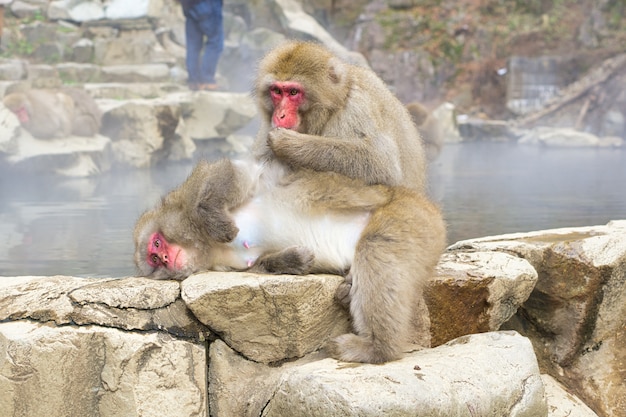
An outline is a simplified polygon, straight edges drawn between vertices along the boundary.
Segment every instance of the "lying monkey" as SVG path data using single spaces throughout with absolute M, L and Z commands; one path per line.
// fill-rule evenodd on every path
M 341 360 L 378 363 L 398 358 L 408 335 L 417 298 L 422 296 L 422 286 L 431 274 L 445 245 L 445 227 L 438 209 L 422 195 L 403 187 L 371 185 L 335 173 L 301 170 L 281 178 L 277 184 L 268 171 L 255 164 L 223 160 L 213 164 L 200 162 L 182 185 L 165 196 L 157 207 L 144 213 L 138 221 L 134 232 L 136 264 L 143 275 L 159 279 L 182 279 L 195 272 L 206 270 L 236 271 L 247 270 L 261 272 L 295 274 L 318 273 L 348 273 L 349 279 L 345 285 L 356 334 L 347 334 L 335 339 L 331 345 L 333 356 Z

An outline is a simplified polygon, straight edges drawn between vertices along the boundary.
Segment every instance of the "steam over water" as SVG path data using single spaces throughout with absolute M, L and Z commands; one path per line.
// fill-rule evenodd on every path
M 605 224 L 612 219 L 626 219 L 626 149 L 548 148 L 489 143 L 468 143 L 446 146 L 430 168 L 430 189 L 432 197 L 441 204 L 448 224 L 448 241 L 452 243 L 461 239 L 513 232 L 519 232 L 561 227 Z M 191 170 L 192 164 L 173 164 L 167 167 L 119 172 L 88 179 L 61 179 L 51 176 L 15 177 L 9 171 L 0 174 L 0 276 L 24 275 L 125 276 L 134 275 L 132 231 L 135 221 L 142 211 L 154 205 L 163 194 L 183 181 Z

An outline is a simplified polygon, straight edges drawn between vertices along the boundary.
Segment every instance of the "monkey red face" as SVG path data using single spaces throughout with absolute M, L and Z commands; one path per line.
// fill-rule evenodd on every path
M 29 120 L 29 116 L 27 111 L 25 107 L 24 108 L 23 106 L 14 111 L 16 112 L 15 113 L 21 123 L 27 123 Z
M 300 124 L 300 118 L 298 113 L 298 109 L 303 103 L 305 99 L 304 90 L 300 84 L 296 82 L 275 82 L 270 87 L 270 94 L 274 107 L 274 111 L 272 117 L 272 121 L 273 127 L 279 127 L 288 129 L 297 130 Z
M 187 263 L 187 255 L 183 248 L 176 244 L 168 243 L 162 234 L 158 232 L 154 232 L 149 238 L 147 246 L 147 262 L 151 267 L 156 268 L 164 267 L 171 270 L 177 271 L 183 269 Z

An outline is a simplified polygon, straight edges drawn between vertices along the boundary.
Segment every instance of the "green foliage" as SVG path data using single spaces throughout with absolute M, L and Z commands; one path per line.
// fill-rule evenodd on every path
M 5 58 L 9 58 L 19 56 L 30 56 L 33 52 L 35 47 L 31 43 L 24 39 L 19 39 L 15 41 L 8 43 L 5 48 L 0 55 Z
M 613 0 L 608 2 L 606 8 L 608 16 L 608 21 L 609 27 L 613 29 L 618 30 L 626 26 L 626 21 L 625 17 L 626 11 L 626 0 Z

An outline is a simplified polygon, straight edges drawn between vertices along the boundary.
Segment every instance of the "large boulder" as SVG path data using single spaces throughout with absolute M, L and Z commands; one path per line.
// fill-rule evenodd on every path
M 313 275 L 301 276 L 275 275 L 261 275 L 242 273 L 225 273 L 212 272 L 191 277 L 182 282 L 182 297 L 199 320 L 221 336 L 226 343 L 247 358 L 258 362 L 267 363 L 303 356 L 320 348 L 330 337 L 349 332 L 348 313 L 334 301 L 334 295 L 343 278 L 338 276 Z
M 430 314 L 431 328 L 431 345 L 436 346 L 463 335 L 499 330 L 501 326 L 516 313 L 518 308 L 530 295 L 537 281 L 537 273 L 528 261 L 503 253 L 485 251 L 461 252 L 444 253 L 436 269 L 436 274 L 429 283 L 425 291 L 426 300 Z
M 257 108 L 249 93 L 209 92 L 199 92 L 190 96 L 190 100 L 185 101 L 183 105 L 183 114 L 185 115 L 186 131 L 191 138 L 198 140 L 223 138 L 247 125 L 257 114 Z
M 93 176 L 109 170 L 111 164 L 110 151 L 110 140 L 106 137 L 99 135 L 92 137 L 83 137 L 75 136 L 53 139 L 36 139 L 27 131 L 20 126 L 16 116 L 0 103 L 0 134 L 0 155 L 4 156 L 3 160 L 13 169 L 32 173 L 32 172 L 55 173 L 63 176 L 78 177 Z
M 514 254 L 529 261 L 538 272 L 537 285 L 518 313 L 506 326 L 517 330 L 532 339 L 542 367 L 578 395 L 597 413 L 604 416 L 622 416 L 626 411 L 626 386 L 624 382 L 624 366 L 626 355 L 626 220 L 611 222 L 605 226 L 570 228 L 504 235 L 459 242 L 452 246 L 452 250 L 498 251 Z
M 162 160 L 182 160 L 191 158 L 196 148 L 194 143 L 184 130 L 184 123 L 182 122 L 181 101 L 187 99 L 183 96 L 177 95 L 169 95 L 161 98 L 151 99 L 112 100 L 99 100 L 99 104 L 103 109 L 102 133 L 112 139 L 112 150 L 115 161 L 123 166 L 140 167 L 148 167 L 157 163 Z
M 543 386 L 532 345 L 527 339 L 515 333 L 500 332 L 466 336 L 434 349 L 420 351 L 381 366 L 368 364 L 349 366 L 331 359 L 325 359 L 289 369 L 285 372 L 263 412 L 266 417 L 301 417 L 317 415 L 378 417 L 382 415 L 405 416 L 434 416 L 482 415 L 520 417 L 539 417 L 548 415 Z
M 101 416 L 114 417 L 141 416 L 206 417 L 206 358 L 204 346 L 160 333 L 130 333 L 115 329 L 94 326 L 78 327 L 74 326 L 56 327 L 25 321 L 0 323 L 0 415 L 7 417 L 30 416 Z

